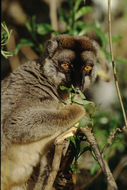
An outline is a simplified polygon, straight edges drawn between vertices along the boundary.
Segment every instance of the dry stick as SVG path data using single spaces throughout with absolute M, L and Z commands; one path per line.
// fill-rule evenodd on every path
M 47 183 L 44 189 L 45 190 L 51 190 L 53 187 L 54 182 L 59 169 L 62 155 L 63 149 L 65 147 L 65 143 L 64 141 L 66 138 L 74 135 L 77 129 L 77 125 L 75 125 L 75 126 L 66 131 L 62 134 L 57 137 L 55 141 L 55 149 L 54 156 L 52 164 L 52 169 L 48 177 L 48 179 L 46 183 Z
M 108 0 L 108 21 L 109 33 L 108 31 L 109 35 L 109 39 L 110 51 L 112 63 L 113 71 L 114 79 L 117 92 L 121 107 L 125 123 L 125 128 L 127 128 L 127 119 L 123 103 L 121 96 L 121 95 L 118 82 L 116 71 L 114 60 L 113 52 L 112 43 L 112 39 L 111 24 L 111 0 Z
M 53 29 L 54 30 L 58 30 L 58 25 L 57 12 L 57 0 L 49 0 L 50 15 L 50 17 L 51 25 Z M 52 37 L 54 37 L 54 35 L 52 32 Z
M 16 55 L 9 58 L 9 59 L 11 70 L 14 71 L 19 65 L 20 67 L 20 60 L 18 55 Z M 16 38 L 15 40 L 16 36 L 16 34 L 17 33 L 13 32 L 10 38 L 8 43 L 6 45 L 8 51 L 11 51 L 15 49 L 16 47 Z
M 54 182 L 59 169 L 61 158 L 64 145 L 63 141 L 62 143 L 59 143 L 55 145 L 55 152 L 52 165 L 52 170 L 49 175 L 46 186 L 45 186 L 44 190 L 51 190 L 53 187 Z
M 70 142 L 67 149 L 64 149 L 64 151 L 66 151 L 62 157 L 60 166 L 59 171 L 55 180 L 55 186 L 56 190 L 60 188 L 59 187 L 64 190 L 68 189 L 66 190 L 68 190 L 72 189 L 71 190 L 74 188 L 74 184 L 72 178 L 72 172 L 70 168 L 70 164 L 71 165 L 74 158 L 74 151 L 73 144 Z
M 116 183 L 111 172 L 107 163 L 104 159 L 102 153 L 100 151 L 96 141 L 92 133 L 90 128 L 88 127 L 84 127 L 86 128 L 80 128 L 81 131 L 86 137 L 91 146 L 91 147 L 95 154 L 99 164 L 101 167 L 103 172 L 107 179 L 107 181 L 111 188 L 111 190 L 118 190 Z
M 31 60 L 39 58 L 38 57 L 38 56 L 33 50 L 30 46 L 29 46 L 23 45 L 25 46 L 22 46 L 21 50 L 20 50 L 28 60 Z

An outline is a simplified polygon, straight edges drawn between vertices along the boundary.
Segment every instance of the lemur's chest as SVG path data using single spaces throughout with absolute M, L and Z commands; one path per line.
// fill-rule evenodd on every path
M 28 144 L 21 145 L 15 144 L 11 145 L 11 146 L 8 151 L 7 154 L 2 156 L 2 166 L 1 168 L 3 176 L 2 177 L 2 182 L 3 190 L 7 189 L 10 190 L 10 187 L 14 185 L 15 184 L 21 184 L 26 182 L 29 178 L 33 171 L 33 167 L 35 167 L 39 161 L 40 159 L 40 155 L 46 154 L 45 153 L 45 149 L 49 143 L 50 142 L 57 136 L 56 134 L 51 137 L 48 137 L 37 142 L 32 143 Z

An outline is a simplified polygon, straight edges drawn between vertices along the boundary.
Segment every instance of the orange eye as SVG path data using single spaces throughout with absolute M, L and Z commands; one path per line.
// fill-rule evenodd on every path
M 93 68 L 92 67 L 88 65 L 89 66 L 85 66 L 83 70 L 88 72 L 89 71 Z
M 68 69 L 69 68 L 68 64 L 61 64 L 61 65 L 64 69 Z

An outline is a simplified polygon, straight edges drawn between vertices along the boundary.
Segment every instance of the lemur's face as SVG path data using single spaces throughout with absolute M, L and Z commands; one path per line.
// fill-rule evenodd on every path
M 63 46 L 63 40 L 62 43 L 59 39 L 59 42 L 56 41 L 54 42 L 56 47 L 54 52 L 52 52 L 52 56 L 47 57 L 45 61 L 43 66 L 45 75 L 49 78 L 49 80 L 55 84 L 57 86 L 63 85 L 69 87 L 72 85 L 76 88 L 81 90 L 83 91 L 95 80 L 96 76 L 95 66 L 96 62 L 96 58 L 94 46 L 91 41 L 87 38 L 83 37 L 79 37 L 77 38 L 71 37 L 74 43 L 70 45 L 71 46 L 64 44 Z M 63 35 L 66 40 L 65 44 L 66 43 L 72 43 L 70 41 L 65 38 L 69 36 L 65 35 Z M 86 48 L 87 44 L 90 47 Z M 61 42 L 60 46 L 59 48 L 59 46 L 60 41 Z

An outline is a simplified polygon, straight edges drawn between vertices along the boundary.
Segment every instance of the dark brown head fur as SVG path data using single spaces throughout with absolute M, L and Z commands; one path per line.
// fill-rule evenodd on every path
M 46 51 L 50 52 L 50 55 L 54 55 L 52 54 L 58 49 L 70 49 L 76 51 L 90 51 L 94 52 L 95 56 L 97 52 L 97 46 L 95 42 L 88 37 L 86 36 L 75 36 L 75 37 L 65 34 L 63 35 L 59 35 L 55 37 L 51 40 L 49 40 L 46 46 Z

